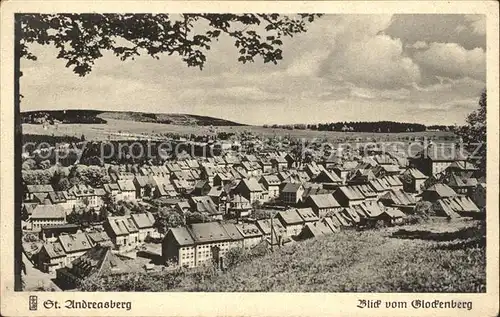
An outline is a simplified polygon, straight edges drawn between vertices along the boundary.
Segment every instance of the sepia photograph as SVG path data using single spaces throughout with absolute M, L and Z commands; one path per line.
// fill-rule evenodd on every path
M 10 263 L 14 262 L 13 291 L 38 295 L 26 297 L 25 309 L 60 309 L 58 301 L 38 299 L 50 292 L 86 293 L 103 292 L 200 293 L 400 293 L 483 294 L 499 285 L 487 283 L 487 252 L 495 252 L 498 269 L 498 246 L 485 243 L 490 233 L 498 237 L 498 224 L 486 221 L 493 212 L 498 223 L 498 205 L 487 204 L 487 188 L 498 184 L 498 165 L 487 165 L 487 133 L 498 133 L 498 122 L 487 132 L 487 115 L 492 107 L 498 121 L 498 95 L 491 101 L 487 83 L 487 14 L 444 13 L 341 13 L 308 10 L 291 13 L 171 11 L 144 13 L 77 11 L 13 14 L 13 117 L 8 119 L 14 130 L 11 185 L 15 196 L 8 212 L 14 225 Z M 445 299 L 381 302 L 356 297 L 357 308 L 439 309 L 444 313 L 472 311 L 472 298 L 450 296 Z M 100 309 L 130 311 L 132 303 L 117 296 L 91 302 L 72 300 L 60 305 L 73 310 Z

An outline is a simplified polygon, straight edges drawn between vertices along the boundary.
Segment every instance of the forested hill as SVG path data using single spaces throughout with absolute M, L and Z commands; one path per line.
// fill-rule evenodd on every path
M 59 123 L 70 124 L 74 123 L 83 124 L 106 124 L 108 119 L 123 120 L 180 125 L 221 126 L 241 126 L 242 124 L 218 118 L 187 114 L 161 114 L 157 113 L 108 111 L 90 110 L 77 110 L 61 110 L 35 111 L 21 112 L 21 122 L 33 124 L 50 124 Z
M 369 121 L 365 122 L 338 122 L 314 124 L 307 124 L 269 125 L 263 126 L 266 128 L 280 128 L 292 130 L 308 130 L 327 131 L 350 132 L 361 132 L 384 133 L 413 132 L 420 132 L 430 130 L 449 131 L 453 130 L 454 126 L 439 125 L 425 126 L 427 125 L 416 123 L 398 122 L 390 121 Z

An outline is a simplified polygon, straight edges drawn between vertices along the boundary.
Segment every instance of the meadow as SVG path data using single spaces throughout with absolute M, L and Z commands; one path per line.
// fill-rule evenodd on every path
M 266 128 L 259 126 L 219 126 L 215 127 L 207 126 L 181 125 L 144 122 L 125 120 L 111 119 L 107 118 L 108 123 L 102 124 L 62 124 L 49 126 L 45 128 L 43 125 L 35 124 L 23 124 L 22 127 L 23 134 L 47 135 L 80 137 L 84 135 L 86 140 L 99 140 L 120 139 L 138 137 L 149 137 L 161 134 L 167 134 L 171 133 L 183 135 L 212 135 L 221 132 L 240 134 L 241 133 L 251 133 L 259 137 L 266 138 L 279 136 L 294 139 L 305 139 L 309 140 L 320 139 L 330 142 L 344 141 L 345 139 L 361 141 L 410 141 L 416 138 L 421 139 L 425 137 L 437 139 L 449 139 L 453 137 L 453 132 L 436 131 L 393 133 L 342 132 L 330 131 L 296 130 L 291 130 L 275 128 Z

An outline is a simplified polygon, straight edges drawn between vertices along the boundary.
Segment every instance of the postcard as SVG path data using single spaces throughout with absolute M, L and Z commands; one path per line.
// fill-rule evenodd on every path
M 406 316 L 498 316 L 499 210 L 498 2 L 483 1 L 436 2 L 280 1 L 6 1 L 1 4 L 1 282 L 1 315 L 9 316 Z

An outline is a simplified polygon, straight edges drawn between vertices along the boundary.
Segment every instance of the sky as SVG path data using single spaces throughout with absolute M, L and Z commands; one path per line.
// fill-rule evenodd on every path
M 484 15 L 325 15 L 308 26 L 307 32 L 283 41 L 283 59 L 278 65 L 264 64 L 260 59 L 250 65 L 237 62 L 238 52 L 230 38 L 220 38 L 207 53 L 207 64 L 203 70 L 186 66 L 179 57 L 164 55 L 157 60 L 145 55 L 129 61 L 121 61 L 107 52 L 97 60 L 91 74 L 81 78 L 65 66 L 66 62 L 56 58 L 57 50 L 50 46 L 32 45 L 31 50 L 38 57 L 37 61 L 21 60 L 21 111 L 40 110 L 86 109 L 152 112 L 159 113 L 183 113 L 212 116 L 247 124 L 320 123 L 342 121 L 372 121 L 385 120 L 435 124 L 463 124 L 467 115 L 477 107 L 480 92 L 486 87 L 486 24 Z

